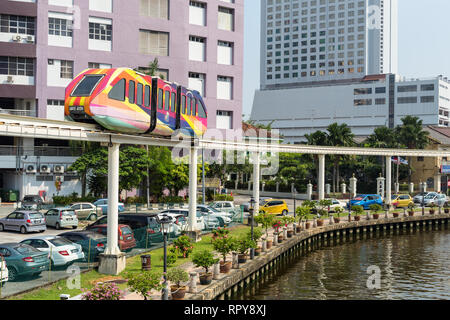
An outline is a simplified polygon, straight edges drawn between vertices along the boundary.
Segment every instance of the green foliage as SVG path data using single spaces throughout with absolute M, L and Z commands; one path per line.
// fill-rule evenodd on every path
M 223 237 L 228 235 L 230 231 L 228 230 L 230 229 L 224 228 L 220 228 L 219 226 L 219 228 L 212 230 L 213 236 L 216 237 Z
M 237 240 L 237 249 L 240 254 L 246 254 L 247 250 L 251 248 L 256 248 L 257 246 L 256 241 L 250 239 L 246 236 L 243 237 Z
M 334 209 L 337 214 L 339 214 L 345 211 L 344 210 L 342 207 L 337 207 Z
M 254 228 L 253 233 L 253 238 L 256 242 L 257 241 L 261 238 L 263 233 L 261 228 Z M 251 229 L 247 231 L 246 237 L 249 239 L 251 239 Z
M 415 203 L 411 202 L 408 206 L 408 207 L 412 212 L 416 207 Z
M 363 206 L 352 206 L 351 209 L 355 214 L 356 215 L 360 215 L 364 213 L 364 209 Z
M 134 196 L 136 197 L 127 197 L 125 201 L 125 204 L 142 204 L 146 203 L 146 198 L 144 197 Z
M 97 284 L 92 290 L 84 292 L 82 295 L 82 300 L 119 300 L 124 297 L 124 292 L 118 289 L 117 285 L 113 283 L 103 283 L 101 284 Z
M 274 216 L 270 214 L 263 212 L 259 211 L 261 212 L 259 214 L 255 216 L 255 222 L 262 225 L 265 228 L 266 232 L 266 238 L 268 235 L 268 230 L 273 224 L 273 222 Z
M 279 229 L 283 226 L 283 222 L 280 218 L 276 217 L 275 217 L 272 222 L 272 226 L 275 231 L 278 235 L 279 232 Z
M 185 235 L 178 237 L 177 239 L 173 241 L 173 246 L 177 251 L 179 254 L 183 256 L 183 258 L 188 258 L 190 253 L 192 253 L 193 249 L 193 246 L 191 238 Z
M 377 204 L 373 204 L 369 206 L 369 208 L 372 213 L 376 213 L 382 211 L 383 209 L 381 205 Z
M 177 204 L 184 203 L 185 201 L 183 197 L 179 196 L 162 196 L 164 197 L 160 197 L 158 200 L 159 203 L 168 204 Z
M 141 272 L 133 273 L 129 273 L 125 276 L 128 280 L 128 286 L 132 292 L 140 293 L 146 301 L 150 296 L 152 290 L 161 290 L 163 286 L 161 282 L 162 274 L 158 272 L 143 271 Z
M 304 200 L 302 204 L 302 206 L 307 207 L 311 209 L 316 208 L 317 204 L 317 202 L 316 201 L 308 200 Z
M 213 240 L 212 242 L 214 250 L 218 252 L 222 255 L 223 259 L 223 262 L 226 262 L 226 255 L 233 251 L 237 249 L 237 241 L 233 237 L 223 236 L 225 237 L 220 237 Z
M 287 215 L 282 217 L 281 216 L 281 220 L 283 224 L 283 225 L 287 226 L 288 225 L 295 222 L 295 218 L 293 216 L 289 216 Z
M 189 276 L 187 272 L 184 270 L 180 268 L 172 268 L 168 270 L 167 277 L 168 280 L 174 283 L 176 283 L 177 286 L 180 287 L 182 282 L 186 282 L 189 280 Z
M 302 222 L 304 218 L 306 218 L 311 212 L 311 207 L 303 205 L 304 206 L 297 207 L 296 210 L 296 217 L 298 220 L 298 221 Z
M 171 247 L 167 253 L 167 266 L 169 267 L 175 264 L 177 260 L 178 252 L 174 247 Z M 161 259 L 162 262 L 164 260 L 164 256 L 162 256 Z
M 205 273 L 208 273 L 210 267 L 215 264 L 220 260 L 216 258 L 215 259 L 213 253 L 208 250 L 203 250 L 193 254 L 192 259 L 192 261 L 196 267 L 201 267 L 205 269 Z M 224 260 L 225 262 L 225 257 Z
M 234 201 L 234 197 L 230 195 L 224 194 L 218 194 L 214 196 L 214 201 Z
M 91 202 L 91 203 L 97 200 L 97 198 L 92 196 L 78 197 L 78 193 L 73 193 L 72 195 L 64 196 L 53 196 L 53 203 L 56 205 L 61 205 L 66 206 L 76 202 Z

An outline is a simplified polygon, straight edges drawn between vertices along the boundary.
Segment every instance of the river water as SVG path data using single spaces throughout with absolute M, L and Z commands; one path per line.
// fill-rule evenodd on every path
M 259 283 L 252 288 L 231 299 L 262 300 L 266 299 L 275 300 L 306 300 L 317 299 L 346 300 L 421 299 L 450 299 L 450 230 L 446 229 L 439 230 L 414 231 L 403 234 L 391 234 L 356 240 L 352 240 L 335 245 L 327 246 L 291 261 L 274 274 L 270 275 L 265 283 Z

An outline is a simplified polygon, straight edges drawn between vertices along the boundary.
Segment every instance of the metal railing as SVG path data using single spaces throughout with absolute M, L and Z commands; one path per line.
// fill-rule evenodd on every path
M 36 110 L 17 109 L 4 109 L 0 107 L 0 113 L 3 114 L 7 114 L 21 116 L 25 116 L 36 117 Z
M 67 147 L 53 146 L 36 146 L 31 148 L 27 147 L 9 146 L 0 146 L 0 156 L 17 156 L 17 155 L 21 156 L 26 154 L 36 156 L 49 156 L 76 157 L 82 155 L 82 149 L 80 148 Z

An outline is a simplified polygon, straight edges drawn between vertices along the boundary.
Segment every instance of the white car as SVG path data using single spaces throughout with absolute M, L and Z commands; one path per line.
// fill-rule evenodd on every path
M 346 205 L 348 205 L 344 202 L 333 198 L 334 199 L 324 199 L 327 200 L 331 200 L 332 204 L 330 206 L 330 212 L 336 213 L 336 208 L 340 207 L 341 208 L 345 211 Z M 318 207 L 318 201 L 316 201 L 316 208 L 315 208 L 311 211 L 314 213 L 316 213 L 319 208 Z M 327 210 L 327 208 L 324 209 Z
M 241 210 L 237 207 L 235 207 L 233 202 L 231 201 L 216 201 L 212 203 L 208 206 L 219 211 L 231 213 L 233 215 Z
M 0 286 L 3 286 L 8 280 L 8 269 L 6 265 L 6 261 L 1 257 L 0 258 Z
M 196 223 L 195 228 L 198 230 L 211 229 L 216 228 L 220 226 L 220 224 L 217 218 L 215 217 L 210 217 L 206 216 L 204 217 L 200 211 L 196 211 Z M 161 212 L 161 214 L 172 214 L 179 215 L 181 214 L 185 216 L 186 220 L 186 224 L 188 223 L 189 211 L 188 209 L 169 209 Z
M 43 252 L 48 252 L 50 256 L 51 262 L 53 266 L 63 266 L 71 264 L 76 261 L 84 259 L 84 254 L 81 245 L 72 242 L 62 237 L 58 236 L 38 236 L 21 241 L 21 242 L 29 245 Z
M 197 205 L 197 210 L 201 212 L 203 216 L 215 217 L 219 219 L 220 225 L 222 227 L 231 223 L 232 221 L 232 214 L 227 212 L 220 211 L 205 205 Z

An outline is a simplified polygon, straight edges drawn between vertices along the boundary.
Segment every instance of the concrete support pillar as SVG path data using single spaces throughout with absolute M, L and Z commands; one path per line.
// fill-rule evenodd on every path
M 260 183 L 260 153 L 256 151 L 253 155 L 253 198 L 255 201 L 255 205 L 254 212 L 255 214 L 259 213 L 260 189 L 259 191 Z
M 331 185 L 330 184 L 326 184 L 325 187 L 325 192 L 328 196 L 331 192 Z
M 434 184 L 435 192 L 436 192 L 440 193 L 441 191 L 441 174 L 438 174 L 434 176 Z
M 308 183 L 307 186 L 307 198 L 308 200 L 312 200 L 312 196 L 313 186 L 311 183 Z
M 392 180 L 392 165 L 391 156 L 387 156 L 386 159 L 386 194 L 385 203 L 389 205 L 391 205 L 391 200 Z
M 346 189 L 346 185 L 347 184 L 343 183 L 341 185 L 341 191 L 344 195 L 345 194 L 347 190 Z
M 191 147 L 190 150 L 189 176 L 189 206 L 188 229 L 190 231 L 196 231 L 196 225 L 195 220 L 196 222 L 197 192 L 197 157 L 198 149 L 195 147 Z
M 351 196 L 352 198 L 356 197 L 357 191 L 357 178 L 353 175 L 351 179 L 350 177 L 350 188 Z
M 118 208 L 119 186 L 119 150 L 120 144 L 114 143 L 108 147 L 108 206 L 107 233 L 107 245 L 104 253 L 108 255 L 121 253 L 118 245 Z
M 322 154 L 318 156 L 319 160 L 319 168 L 318 187 L 318 200 L 323 200 L 325 197 L 325 188 L 324 190 L 325 182 L 325 156 L 326 155 Z

